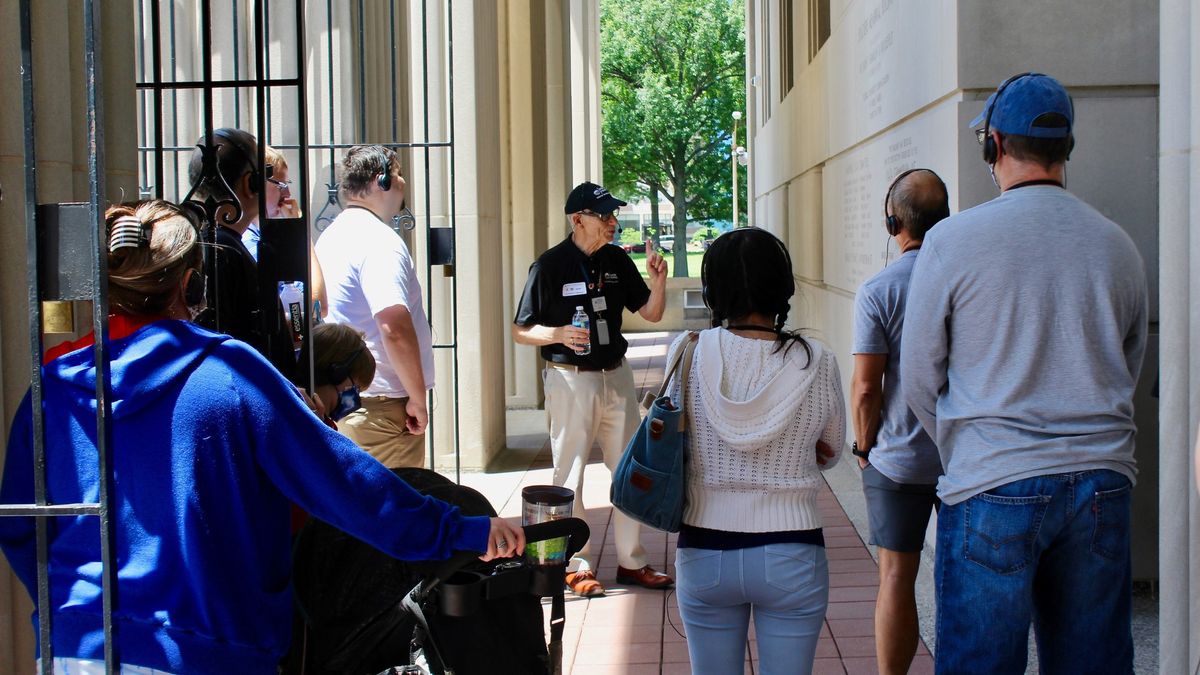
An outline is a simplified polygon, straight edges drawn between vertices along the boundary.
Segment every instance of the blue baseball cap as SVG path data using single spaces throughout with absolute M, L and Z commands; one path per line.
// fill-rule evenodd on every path
M 970 128 L 980 128 L 987 119 L 988 110 L 992 110 L 989 127 L 1002 133 L 1042 138 L 1062 138 L 1071 135 L 1073 124 L 1073 103 L 1066 89 L 1055 78 L 1039 73 L 1028 73 L 1005 81 L 987 100 L 982 112 L 970 124 Z M 1061 125 L 1061 119 L 1066 119 L 1066 126 Z

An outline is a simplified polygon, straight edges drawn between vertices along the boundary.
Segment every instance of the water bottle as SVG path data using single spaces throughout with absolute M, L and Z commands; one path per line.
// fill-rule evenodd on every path
M 582 306 L 577 306 L 572 319 L 572 324 L 574 327 L 581 328 L 589 332 L 589 340 L 583 345 L 575 349 L 576 354 L 581 355 L 586 355 L 590 354 L 590 321 L 589 317 Z
M 298 281 L 294 282 L 279 282 L 278 286 L 279 296 L 292 334 L 294 345 L 294 350 L 297 356 L 302 345 L 304 321 L 303 302 L 303 282 Z

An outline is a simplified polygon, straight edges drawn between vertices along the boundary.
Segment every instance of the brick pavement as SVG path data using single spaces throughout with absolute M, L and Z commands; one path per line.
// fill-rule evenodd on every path
M 592 530 L 592 549 L 597 552 L 597 574 L 609 592 L 604 598 L 585 599 L 568 596 L 566 629 L 564 637 L 564 672 L 576 675 L 629 674 L 670 674 L 690 672 L 686 642 L 674 593 L 622 586 L 615 583 L 616 562 L 612 531 L 612 509 L 607 500 L 609 477 L 596 448 L 585 474 L 583 514 Z M 830 571 L 830 604 L 818 644 L 814 673 L 851 675 L 877 672 L 874 643 L 873 612 L 878 581 L 876 564 L 831 490 L 826 486 L 818 499 L 824 523 Z M 519 513 L 521 486 L 549 482 L 550 457 L 547 439 L 524 472 L 508 472 L 507 479 L 497 474 L 464 476 L 464 482 L 482 490 L 503 515 L 513 516 Z M 642 390 L 660 386 L 666 351 L 674 333 L 648 333 L 630 336 L 629 360 L 635 371 L 635 381 Z M 655 568 L 669 570 L 674 557 L 675 536 L 645 528 L 641 537 Z M 933 661 L 922 643 L 910 673 L 933 673 Z M 756 673 L 757 648 L 752 624 L 746 651 L 745 672 Z

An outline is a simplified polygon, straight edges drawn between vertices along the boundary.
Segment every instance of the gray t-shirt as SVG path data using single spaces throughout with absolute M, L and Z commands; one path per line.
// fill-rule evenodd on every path
M 883 385 L 883 402 L 880 424 L 870 455 L 870 463 L 885 476 L 895 482 L 909 484 L 934 484 L 942 472 L 941 461 L 936 447 L 906 403 L 902 394 L 900 367 L 901 341 L 910 276 L 919 251 L 915 250 L 903 254 L 899 259 L 862 284 L 855 298 L 853 354 L 887 354 Z
M 901 364 L 905 400 L 937 444 L 945 471 L 938 485 L 939 498 L 953 505 L 994 487 L 1030 477 L 1094 469 L 1112 469 L 1135 480 L 1133 397 L 1147 342 L 1147 286 L 1143 263 L 1129 235 L 1090 206 L 1058 186 L 1038 185 L 1011 190 L 990 201 L 942 221 L 926 237 L 911 278 Z

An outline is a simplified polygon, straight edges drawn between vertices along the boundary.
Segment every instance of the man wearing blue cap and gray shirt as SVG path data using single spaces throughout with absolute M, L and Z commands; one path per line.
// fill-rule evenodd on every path
M 927 235 L 911 278 L 900 366 L 906 401 L 938 446 L 945 472 L 937 485 L 940 499 L 935 573 L 937 588 L 937 672 L 1021 672 L 1025 669 L 1029 623 L 1033 622 L 1042 672 L 1132 673 L 1130 522 L 1130 495 L 1135 476 L 1133 396 L 1147 342 L 1147 286 L 1142 259 L 1123 229 L 1063 188 L 1065 165 L 1073 146 L 1073 103 L 1061 84 L 1049 76 L 1027 72 L 1002 82 L 974 123 L 1000 197 L 946 219 Z
M 628 255 L 612 242 L 616 229 L 618 208 L 627 205 L 601 186 L 585 181 L 571 190 L 564 209 L 572 229 L 567 238 L 541 255 L 532 265 L 512 327 L 514 342 L 539 346 L 545 362 L 544 383 L 554 469 L 553 483 L 574 490 L 577 508 L 582 509 L 583 473 L 594 442 L 600 445 L 606 466 L 613 470 L 641 421 L 632 371 L 624 357 L 628 344 L 621 332 L 623 311 L 635 311 L 648 321 L 659 322 L 665 309 L 666 261 L 648 247 L 646 263 L 650 282 L 649 287 Z M 613 512 L 618 582 L 656 589 L 672 588 L 673 578 L 651 568 L 640 540 L 640 524 L 622 513 Z M 584 598 L 604 595 L 604 587 L 596 578 L 589 546 L 585 546 L 571 563 L 565 580 L 575 594 Z M 576 314 L 586 314 L 587 329 L 572 324 Z

